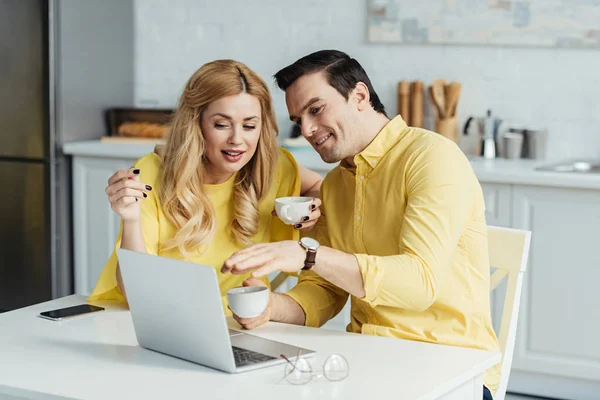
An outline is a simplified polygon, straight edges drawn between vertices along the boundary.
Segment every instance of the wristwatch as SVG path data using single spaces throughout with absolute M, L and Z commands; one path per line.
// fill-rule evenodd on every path
M 316 252 L 320 245 L 319 242 L 312 238 L 308 237 L 302 237 L 299 241 L 300 246 L 302 246 L 306 251 L 306 256 L 304 264 L 303 270 L 310 270 L 314 266 L 316 258 Z

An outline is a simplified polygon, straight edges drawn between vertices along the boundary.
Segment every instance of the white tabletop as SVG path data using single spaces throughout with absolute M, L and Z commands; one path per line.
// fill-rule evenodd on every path
M 55 322 L 36 317 L 42 311 L 69 306 L 85 302 L 83 297 L 74 295 L 0 315 L 0 393 L 31 398 L 85 398 L 98 399 L 121 398 L 198 398 L 293 399 L 353 399 L 386 398 L 407 399 L 436 398 L 469 381 L 500 361 L 500 354 L 468 349 L 274 323 L 270 323 L 250 332 L 257 335 L 316 350 L 318 355 L 310 359 L 313 369 L 319 370 L 328 354 L 339 353 L 346 357 L 350 366 L 350 375 L 342 382 L 331 382 L 321 377 L 301 386 L 293 386 L 282 380 L 283 365 L 237 374 L 228 374 L 141 348 L 137 343 L 129 310 L 112 303 L 95 302 L 108 310 L 62 322 Z M 239 328 L 235 321 L 229 320 L 231 328 Z

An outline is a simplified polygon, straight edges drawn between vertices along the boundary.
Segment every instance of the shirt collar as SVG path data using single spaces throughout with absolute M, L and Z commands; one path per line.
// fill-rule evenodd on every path
M 367 147 L 361 152 L 354 156 L 354 162 L 356 166 L 367 165 L 372 169 L 374 169 L 389 150 L 404 136 L 404 132 L 408 127 L 406 123 L 399 114 L 388 122 Z M 346 162 L 342 161 L 340 166 L 351 171 L 355 170 Z

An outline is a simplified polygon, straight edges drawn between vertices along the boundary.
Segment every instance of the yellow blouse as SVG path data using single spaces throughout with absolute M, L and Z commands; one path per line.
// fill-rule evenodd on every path
M 233 253 L 245 247 L 235 240 L 230 228 L 233 218 L 234 205 L 232 200 L 234 176 L 222 184 L 204 186 L 212 201 L 216 216 L 217 225 L 215 235 L 204 252 L 187 260 L 196 263 L 214 267 L 217 273 L 225 312 L 229 315 L 231 311 L 227 308 L 226 291 L 241 284 L 250 275 L 221 274 L 220 270 L 225 260 Z M 153 187 L 148 193 L 148 197 L 142 200 L 141 214 L 143 234 L 147 252 L 150 254 L 184 260 L 183 254 L 177 249 L 163 250 L 165 242 L 174 237 L 177 229 L 164 213 L 157 195 L 160 190 L 159 173 L 161 167 L 159 155 L 152 153 L 141 158 L 133 165 L 140 170 L 140 181 Z M 255 243 L 264 243 L 285 240 L 298 240 L 299 232 L 271 215 L 274 208 L 274 201 L 277 197 L 296 196 L 300 194 L 300 178 L 298 166 L 292 155 L 284 149 L 280 149 L 277 166 L 270 192 L 259 202 L 259 231 L 250 239 Z M 112 253 L 100 276 L 96 286 L 88 300 L 116 300 L 121 301 L 125 300 L 118 287 L 116 277 L 117 256 L 116 249 L 120 247 L 122 227 L 116 242 L 115 249 Z M 268 285 L 268 277 L 263 279 Z

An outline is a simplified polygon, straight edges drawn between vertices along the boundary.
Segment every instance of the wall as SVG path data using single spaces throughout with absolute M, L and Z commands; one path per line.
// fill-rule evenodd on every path
M 57 27 L 55 34 L 57 81 L 57 108 L 58 114 L 57 139 L 59 146 L 66 142 L 89 139 L 97 139 L 105 133 L 106 127 L 103 111 L 111 107 L 132 107 L 134 100 L 134 30 L 133 26 L 134 14 L 134 0 L 61 0 L 57 3 L 56 19 L 55 23 Z
M 323 48 L 336 48 L 347 52 L 359 60 L 371 77 L 377 91 L 391 114 L 396 115 L 396 84 L 401 79 L 430 81 L 439 77 L 463 83 L 463 91 L 458 110 L 460 125 L 470 115 L 483 115 L 488 107 L 508 122 L 549 128 L 548 155 L 553 158 L 581 156 L 600 157 L 600 89 L 597 70 L 600 63 L 600 50 L 486 47 L 482 46 L 413 46 L 368 44 L 366 38 L 366 0 L 264 0 L 252 2 L 244 0 L 180 0 L 169 2 L 158 0 L 135 0 L 135 99 L 138 106 L 174 106 L 183 85 L 192 72 L 204 63 L 217 58 L 233 58 L 246 63 L 271 84 L 274 72 L 307 53 Z M 287 136 L 290 128 L 282 92 L 273 87 L 273 95 L 282 134 Z
M 51 2 L 53 40 L 51 52 L 54 63 L 56 114 L 56 157 L 51 165 L 52 175 L 51 193 L 53 247 L 52 261 L 57 271 L 55 296 L 59 297 L 73 293 L 73 256 L 70 160 L 62 154 L 62 145 L 67 142 L 100 138 L 107 131 L 103 111 L 109 107 L 126 106 L 131 107 L 134 102 L 134 31 L 133 27 L 134 13 L 133 0 L 60 0 Z

